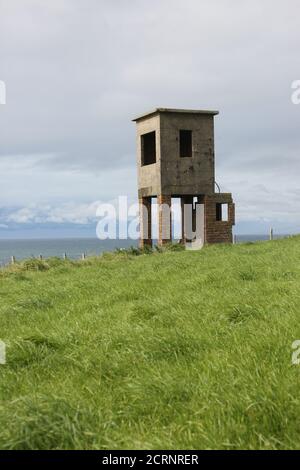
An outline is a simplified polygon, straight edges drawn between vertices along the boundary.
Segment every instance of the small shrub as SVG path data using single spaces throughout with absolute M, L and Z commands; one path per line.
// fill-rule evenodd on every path
M 69 265 L 69 261 L 68 260 L 64 260 L 58 257 L 52 257 L 47 259 L 47 263 L 50 268 L 60 267 L 65 265 L 67 262 Z
M 239 272 L 238 275 L 239 279 L 240 279 L 244 281 L 254 281 L 257 279 L 257 275 L 256 272 L 251 269 L 247 270 L 244 270 Z
M 128 250 L 128 254 L 136 256 L 138 256 L 142 254 L 142 250 L 140 248 L 133 246 L 131 246 Z
M 179 242 L 175 243 L 169 242 L 171 243 L 167 243 L 162 246 L 157 245 L 156 244 L 155 249 L 158 253 L 171 252 L 184 251 L 185 249 L 185 245 Z
M 115 250 L 115 253 L 118 254 L 128 256 L 139 256 L 145 254 L 152 254 L 153 252 L 153 250 L 151 246 L 147 246 L 147 245 L 143 247 L 145 248 L 140 248 L 135 246 L 131 246 L 131 247 L 126 249 L 122 248 L 119 248 Z
M 153 252 L 153 248 L 151 246 L 147 245 L 145 245 L 143 249 L 140 249 L 141 254 L 152 254 Z
M 177 242 L 179 243 L 171 243 L 167 245 L 166 246 L 166 251 L 176 252 L 179 251 L 184 251 L 185 249 L 185 245 L 181 243 Z
M 20 264 L 22 270 L 29 271 L 45 271 L 49 269 L 50 267 L 48 263 L 42 260 L 32 258 L 24 261 Z
M 243 305 L 239 306 L 235 306 L 232 310 L 228 315 L 228 319 L 231 323 L 236 324 L 244 323 L 246 321 L 250 320 L 250 319 L 258 317 L 259 313 L 259 311 L 254 307 L 250 305 Z

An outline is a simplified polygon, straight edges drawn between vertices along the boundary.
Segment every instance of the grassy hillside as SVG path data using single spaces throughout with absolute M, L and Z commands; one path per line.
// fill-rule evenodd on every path
M 121 253 L 75 263 L 51 260 L 46 263 L 30 261 L 0 273 L 0 299 L 1 339 L 7 343 L 7 365 L 0 365 L 0 448 L 12 449 L 81 448 L 87 449 L 142 448 L 300 448 L 300 366 L 291 365 L 292 342 L 300 337 L 300 236 L 290 239 L 232 246 L 210 246 L 199 252 L 172 251 L 139 256 L 127 253 Z

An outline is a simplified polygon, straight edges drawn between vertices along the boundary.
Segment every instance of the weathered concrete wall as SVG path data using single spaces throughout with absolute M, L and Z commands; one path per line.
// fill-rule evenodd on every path
M 139 198 L 151 196 L 155 196 L 161 193 L 161 169 L 160 130 L 160 115 L 156 113 L 156 115 L 140 120 L 137 124 L 136 144 L 137 152 L 138 182 Z M 142 135 L 152 131 L 156 131 L 156 163 L 144 166 L 141 165 L 141 137 Z
M 162 194 L 170 194 L 174 196 L 204 194 L 212 194 L 214 191 L 214 127 L 213 116 L 209 115 L 186 114 L 172 113 L 162 113 L 160 117 L 161 153 L 161 187 Z M 181 158 L 179 150 L 179 133 L 180 129 L 192 131 L 192 157 Z

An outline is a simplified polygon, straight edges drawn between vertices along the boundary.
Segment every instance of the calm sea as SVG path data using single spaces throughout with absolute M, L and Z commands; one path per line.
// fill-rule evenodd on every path
M 62 257 L 65 252 L 70 259 L 79 259 L 84 252 L 87 256 L 97 255 L 105 251 L 111 251 L 117 248 L 126 248 L 137 245 L 137 241 L 131 240 L 108 240 L 102 241 L 97 239 L 87 238 L 68 238 L 63 239 L 42 239 L 20 240 L 0 240 L 0 265 L 4 265 L 10 262 L 11 256 L 15 256 L 16 260 L 20 260 L 33 257 L 37 257 L 41 254 L 44 258 L 51 257 Z M 266 240 L 268 237 L 264 235 L 241 235 L 237 237 L 237 242 L 253 241 L 260 240 Z
M 105 251 L 112 251 L 117 248 L 127 248 L 137 245 L 137 241 L 131 240 L 101 240 L 90 238 L 65 238 L 63 239 L 43 239 L 11 240 L 0 240 L 0 265 L 4 265 L 10 262 L 12 256 L 15 256 L 16 260 L 20 260 L 28 258 L 37 257 L 42 254 L 43 258 L 52 257 L 63 257 L 65 252 L 70 259 L 79 259 L 84 252 L 87 256 L 98 255 Z

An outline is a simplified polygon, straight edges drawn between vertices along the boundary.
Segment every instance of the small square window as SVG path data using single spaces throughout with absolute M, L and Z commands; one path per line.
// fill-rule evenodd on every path
M 182 158 L 186 158 L 192 157 L 192 131 L 190 130 L 181 130 L 179 131 L 180 149 L 180 157 Z
M 228 221 L 228 204 L 226 203 L 217 203 L 216 206 L 216 220 L 219 221 Z
M 141 162 L 142 166 L 149 165 L 155 163 L 156 163 L 156 135 L 155 131 L 152 131 L 141 136 Z

